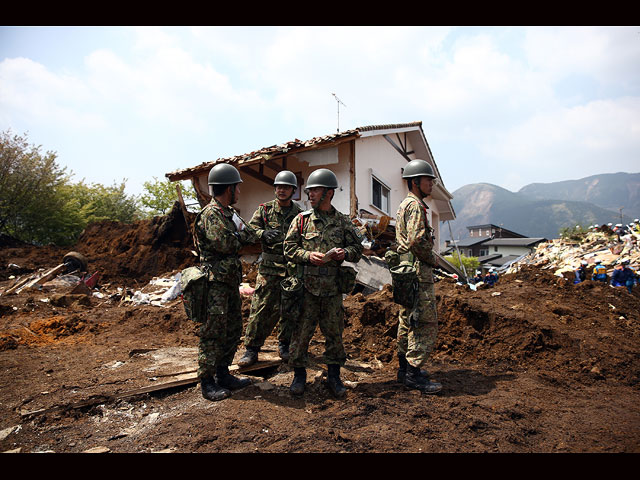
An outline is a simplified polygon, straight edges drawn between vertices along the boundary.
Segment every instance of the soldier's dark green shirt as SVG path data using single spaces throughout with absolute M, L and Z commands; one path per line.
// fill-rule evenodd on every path
M 284 243 L 284 251 L 288 260 L 294 263 L 304 265 L 312 265 L 309 259 L 311 252 L 325 253 L 335 247 L 345 249 L 345 260 L 354 263 L 359 261 L 363 252 L 362 236 L 348 216 L 341 213 L 332 206 L 328 212 L 324 212 L 317 209 L 308 210 L 297 215 L 289 227 Z M 307 275 L 305 279 L 305 286 L 312 294 L 326 296 L 339 294 L 340 292 L 335 276 L 328 276 Z M 331 260 L 326 263 L 326 267 L 338 267 L 341 263 Z
M 233 285 L 239 285 L 242 278 L 242 266 L 238 254 L 243 245 L 258 240 L 252 227 L 247 226 L 240 232 L 233 221 L 233 215 L 238 213 L 232 206 L 225 207 L 214 198 L 204 207 L 196 220 L 195 227 L 195 235 L 200 256 L 200 262 L 209 267 L 209 279 Z
M 263 259 L 260 265 L 260 273 L 270 275 L 284 276 L 286 272 L 286 260 L 284 256 L 284 239 L 287 232 L 292 221 L 302 210 L 293 200 L 289 207 L 281 207 L 276 199 L 259 205 L 249 223 L 254 229 L 256 234 L 262 241 Z M 265 230 L 278 230 L 281 234 L 281 239 L 276 243 L 269 245 L 262 239 Z M 280 260 L 275 257 L 282 257 Z

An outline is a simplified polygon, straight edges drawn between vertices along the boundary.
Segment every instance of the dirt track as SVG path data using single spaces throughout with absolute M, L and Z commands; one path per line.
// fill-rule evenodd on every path
M 355 294 L 345 298 L 345 344 L 350 359 L 342 372 L 349 388 L 346 400 L 333 399 L 324 385 L 324 365 L 315 362 L 309 370 L 307 392 L 303 399 L 293 399 L 287 391 L 293 374 L 285 364 L 260 371 L 253 384 L 221 402 L 204 401 L 195 383 L 151 393 L 127 396 L 127 392 L 179 378 L 172 374 L 195 370 L 197 337 L 178 299 L 162 306 L 130 304 L 116 295 L 117 287 L 142 290 L 152 277 L 167 277 L 192 262 L 188 237 L 179 218 L 162 218 L 129 226 L 109 222 L 93 225 L 73 248 L 89 257 L 89 271 L 101 271 L 100 291 L 105 297 L 63 295 L 60 289 L 0 297 L 0 451 L 41 452 L 81 452 L 86 451 L 137 452 L 640 452 L 640 298 L 638 290 L 633 293 L 588 281 L 577 286 L 536 266 L 502 278 L 496 286 L 473 292 L 446 279 L 436 284 L 439 307 L 440 333 L 430 372 L 444 387 L 440 395 L 428 396 L 405 389 L 395 382 L 395 341 L 397 310 L 388 289 L 366 296 Z M 9 276 L 54 267 L 69 249 L 2 246 L 0 250 L 0 289 L 10 286 Z M 275 339 L 271 337 L 260 359 L 277 358 Z M 323 351 L 322 337 L 318 334 L 312 343 L 312 352 L 318 361 Z M 245 280 L 250 283 L 255 272 L 247 265 Z M 246 322 L 250 300 L 246 296 L 243 311 Z

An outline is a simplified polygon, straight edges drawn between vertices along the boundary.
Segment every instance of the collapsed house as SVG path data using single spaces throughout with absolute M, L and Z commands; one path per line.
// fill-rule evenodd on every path
M 311 206 L 303 194 L 305 182 L 311 172 L 319 168 L 328 168 L 337 175 L 339 186 L 335 193 L 333 204 L 338 210 L 348 215 L 367 237 L 365 254 L 368 258 L 358 265 L 359 281 L 370 287 L 377 288 L 386 278 L 384 261 L 380 262 L 386 251 L 395 241 L 395 213 L 408 192 L 402 173 L 404 166 L 413 159 L 424 159 L 431 165 L 438 180 L 430 197 L 425 200 L 429 208 L 428 219 L 434 230 L 436 254 L 440 244 L 441 222 L 456 219 L 451 201 L 453 197 L 445 186 L 422 128 L 422 121 L 400 124 L 367 126 L 301 141 L 297 139 L 244 154 L 201 163 L 197 165 L 170 172 L 165 175 L 170 181 L 191 181 L 200 206 L 204 207 L 211 199 L 208 189 L 208 173 L 217 163 L 228 163 L 235 166 L 243 176 L 243 194 L 235 207 L 245 218 L 250 217 L 260 204 L 273 199 L 273 183 L 275 175 L 283 170 L 293 171 L 298 179 L 299 187 L 292 198 L 305 210 Z M 449 273 L 460 273 L 440 256 L 438 265 Z

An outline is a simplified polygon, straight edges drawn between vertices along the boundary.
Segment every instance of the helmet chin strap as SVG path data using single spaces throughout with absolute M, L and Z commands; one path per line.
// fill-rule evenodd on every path
M 234 184 L 230 186 L 231 190 L 231 194 L 230 205 L 232 205 L 236 203 L 236 184 Z
M 421 181 L 420 180 L 421 177 L 417 177 L 412 179 L 413 184 L 417 186 L 422 198 L 424 198 L 428 195 L 421 189 L 420 185 Z

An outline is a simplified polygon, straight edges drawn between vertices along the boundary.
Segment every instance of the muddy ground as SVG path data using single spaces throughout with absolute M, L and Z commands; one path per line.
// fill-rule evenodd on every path
M 293 376 L 290 367 L 266 362 L 277 359 L 276 338 L 270 337 L 261 356 L 266 368 L 246 373 L 254 383 L 221 402 L 209 402 L 201 396 L 199 385 L 192 380 L 196 365 L 197 335 L 178 298 L 162 305 L 134 304 L 130 299 L 136 290 L 151 291 L 150 279 L 169 277 L 194 261 L 183 218 L 174 214 L 130 225 L 107 222 L 91 225 L 72 249 L 9 244 L 0 245 L 0 291 L 8 289 L 21 276 L 56 266 L 70 249 L 88 256 L 90 273 L 100 272 L 100 281 L 91 294 L 71 294 L 69 286 L 48 284 L 45 289 L 0 296 L 0 452 L 173 452 L 188 453 L 279 452 L 359 452 L 366 453 L 415 452 L 500 452 L 504 453 L 591 452 L 640 453 L 640 294 L 588 281 L 578 286 L 537 266 L 501 278 L 497 285 L 474 292 L 446 278 L 436 284 L 440 325 L 437 345 L 429 368 L 432 378 L 444 384 L 441 393 L 432 397 L 408 390 L 396 383 L 395 339 L 398 309 L 388 287 L 371 295 L 353 294 L 345 298 L 345 344 L 349 359 L 341 374 L 349 389 L 345 399 L 335 400 L 324 386 L 323 341 L 319 331 L 313 341 L 307 391 L 302 399 L 292 398 L 287 390 Z M 255 267 L 245 263 L 246 283 L 255 280 Z M 247 320 L 250 298 L 244 297 L 243 317 Z M 185 383 L 168 389 L 158 385 L 168 385 L 186 377 Z M 156 391 L 141 394 L 139 389 L 156 387 Z

